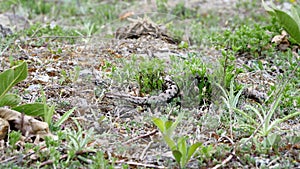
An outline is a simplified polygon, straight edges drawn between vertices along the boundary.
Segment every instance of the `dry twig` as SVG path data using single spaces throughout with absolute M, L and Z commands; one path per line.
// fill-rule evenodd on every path
M 128 144 L 142 138 L 147 137 L 153 135 L 157 132 L 159 131 L 156 129 L 151 132 L 143 135 L 141 135 L 136 137 L 129 140 L 124 143 L 124 144 Z

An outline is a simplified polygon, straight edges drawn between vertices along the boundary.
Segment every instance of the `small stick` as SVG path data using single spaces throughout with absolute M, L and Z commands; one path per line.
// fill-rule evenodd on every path
M 129 161 L 127 162 L 121 161 L 117 161 L 113 163 L 118 164 L 126 164 L 130 165 L 139 166 L 146 168 L 161 169 L 165 169 L 167 168 L 163 166 L 159 166 L 151 164 L 147 164 Z
M 220 164 L 219 164 L 212 168 L 213 169 L 217 169 L 224 165 L 232 159 L 233 155 L 231 154 Z
M 153 135 L 157 132 L 159 131 L 156 129 L 154 130 L 149 133 L 142 135 L 136 137 L 129 140 L 124 143 L 125 144 L 127 144 L 135 141 L 142 138 Z
M 0 162 L 1 164 L 5 164 L 6 163 L 14 160 L 20 158 L 25 159 L 23 158 L 27 158 L 27 157 L 32 155 L 36 153 L 37 152 L 31 152 L 27 154 L 23 157 L 20 155 L 14 156 L 10 158 L 4 160 Z M 39 151 L 47 147 L 45 146 L 44 146 L 40 148 Z
M 234 148 L 232 153 L 224 160 L 223 161 L 221 164 L 219 164 L 212 168 L 213 169 L 217 169 L 223 166 L 231 160 L 234 155 L 235 157 L 235 148 Z M 229 141 L 233 146 L 235 144 L 232 139 L 225 135 L 224 135 L 222 136 L 221 137 L 221 138 L 225 138 L 225 139 L 229 140 Z
M 150 147 L 154 141 L 152 139 L 148 144 L 146 148 L 145 148 L 140 156 L 140 160 L 144 160 L 143 159 L 147 151 Z

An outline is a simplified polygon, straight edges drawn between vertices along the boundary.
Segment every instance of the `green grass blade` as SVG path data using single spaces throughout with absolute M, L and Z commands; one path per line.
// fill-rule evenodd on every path
M 235 108 L 238 103 L 240 97 L 245 87 L 242 87 L 235 96 L 233 100 L 233 102 L 232 106 L 235 106 L 232 108 Z M 233 85 L 233 84 L 232 83 L 232 85 Z
M 261 123 L 263 123 L 264 119 L 264 117 L 262 117 L 260 112 L 258 111 L 260 110 L 258 110 L 254 107 L 250 105 L 246 105 L 245 107 L 249 108 L 258 116 Z
M 300 115 L 300 112 L 297 112 L 290 114 L 281 119 L 277 119 L 272 122 L 269 126 L 268 128 L 268 132 L 270 132 L 274 127 L 280 123 L 281 123 L 287 120 L 296 116 Z
M 187 161 L 187 148 L 186 139 L 187 141 L 186 137 L 180 137 L 178 140 L 177 144 L 178 148 L 178 149 L 181 153 L 182 154 L 181 159 L 181 167 L 184 167 L 186 165 Z
M 254 119 L 246 113 L 243 111 L 239 109 L 235 108 L 234 109 L 234 110 L 248 120 L 251 120 L 249 121 L 258 126 L 260 124 L 257 123 L 255 119 Z
M 196 143 L 195 143 L 188 148 L 187 161 L 189 161 L 192 156 L 199 147 L 202 146 L 202 143 L 198 142 Z
M 279 102 L 280 102 L 283 95 L 282 92 L 275 101 L 276 102 L 271 105 L 271 109 L 268 111 L 267 116 L 265 122 L 265 124 L 268 125 L 264 127 L 269 128 L 269 126 L 271 119 L 277 108 L 279 104 Z
M 166 143 L 171 150 L 175 150 L 177 148 L 175 143 L 170 136 L 163 134 L 163 138 Z
M 74 108 L 73 108 L 70 110 L 69 110 L 65 113 L 63 115 L 54 125 L 55 127 L 59 127 L 64 121 L 68 119 L 69 116 L 73 113 L 76 108 L 75 106 Z
M 220 84 L 216 83 L 216 85 L 220 88 L 223 93 L 225 100 L 229 100 L 228 94 Z
M 184 113 L 180 113 L 173 124 L 167 129 L 166 128 L 166 132 L 168 135 L 172 135 L 179 123 L 180 122 L 181 122 L 184 116 Z

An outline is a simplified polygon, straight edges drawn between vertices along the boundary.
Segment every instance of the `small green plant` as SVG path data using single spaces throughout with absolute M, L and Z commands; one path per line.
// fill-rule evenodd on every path
M 233 139 L 233 133 L 232 129 L 233 119 L 232 120 L 234 110 L 237 108 L 237 105 L 240 97 L 242 93 L 244 88 L 242 88 L 236 92 L 234 89 L 234 85 L 233 80 L 231 80 L 229 92 L 224 89 L 221 85 L 217 84 L 216 85 L 220 88 L 223 93 L 223 96 L 221 97 L 227 108 L 229 112 L 230 124 L 230 131 L 231 139 Z
M 17 147 L 16 143 L 20 140 L 22 135 L 20 131 L 11 131 L 9 134 L 9 138 L 8 136 L 9 140 L 9 145 L 12 146 L 13 149 L 16 149 Z
M 73 82 L 76 82 L 78 80 L 80 71 L 80 67 L 79 66 L 75 66 L 73 71 L 66 72 L 68 71 L 64 70 L 61 70 L 61 77 L 59 81 L 60 84 L 63 85 Z
M 25 35 L 29 37 L 34 38 L 39 37 L 35 43 L 36 46 L 43 46 L 44 44 L 49 42 L 51 38 L 63 37 L 70 36 L 75 36 L 78 34 L 74 31 L 76 30 L 66 29 L 58 25 L 53 24 L 49 23 L 51 24 L 34 23 L 36 24 L 31 25 L 28 29 L 24 30 Z M 61 38 L 55 41 L 62 41 L 66 39 L 68 40 L 68 42 L 72 43 L 76 42 L 74 38 Z
M 188 53 L 188 57 L 184 59 L 178 58 L 178 56 L 170 56 L 171 64 L 171 69 L 168 73 L 173 75 L 173 80 L 176 82 L 184 96 L 181 98 L 182 106 L 192 107 L 197 106 L 209 105 L 211 102 L 212 87 L 211 84 L 211 77 L 207 70 L 211 66 L 206 64 L 202 60 L 201 56 L 198 55 L 198 53 Z
M 112 169 L 114 168 L 112 163 L 111 165 L 109 162 L 109 160 L 105 159 L 105 156 L 103 152 L 101 151 L 97 151 L 96 155 L 92 157 L 93 162 L 91 166 L 89 166 L 90 168 L 95 169 L 104 168 L 102 169 L 106 168 L 110 168 Z
M 46 96 L 45 96 L 43 91 L 41 91 L 42 95 L 42 102 L 31 103 L 19 105 L 20 101 L 21 101 L 20 97 L 16 94 L 8 93 L 10 89 L 18 83 L 25 79 L 26 79 L 28 72 L 27 68 L 27 64 L 26 62 L 22 62 L 17 65 L 1 73 L 0 74 L 0 107 L 7 106 L 13 107 L 12 108 L 12 109 L 30 116 L 38 116 L 43 117 L 44 121 L 51 125 L 52 117 L 54 113 L 55 109 L 54 105 L 50 107 L 47 105 L 46 100 Z M 76 109 L 74 108 L 69 111 L 63 117 L 59 122 L 55 124 L 55 127 L 59 125 L 68 118 L 71 113 Z
M 21 63 L 1 73 L 0 74 L 0 107 L 6 106 L 10 106 L 11 107 L 15 110 L 21 112 L 22 112 L 28 115 L 42 115 L 44 111 L 43 112 L 44 108 L 45 105 L 41 103 L 34 103 L 19 105 L 20 101 L 21 101 L 20 97 L 16 94 L 8 93 L 10 89 L 18 83 L 26 79 L 28 73 L 27 70 L 27 63 L 25 62 L 21 62 Z
M 196 10 L 188 8 L 187 8 L 183 2 L 180 2 L 179 4 L 178 2 L 174 8 L 171 13 L 174 15 L 175 15 L 181 19 L 184 19 L 196 17 Z
M 139 95 L 148 94 L 152 94 L 158 91 L 163 89 L 163 83 L 164 83 L 162 78 L 164 75 L 164 61 L 156 58 L 151 59 L 142 57 L 137 58 L 139 57 L 134 56 L 130 62 L 128 62 L 124 61 L 123 65 L 124 65 L 122 69 L 118 69 L 118 70 L 114 68 L 113 75 L 113 77 L 117 79 L 117 81 L 135 81 L 138 83 L 140 91 Z M 111 68 L 111 63 L 110 65 L 106 65 Z M 102 68 L 104 69 L 107 67 L 105 66 Z
M 178 48 L 181 49 L 186 49 L 190 46 L 189 45 L 187 42 L 183 41 L 182 41 L 178 44 Z
M 173 152 L 172 150 L 173 156 L 174 156 L 176 161 L 179 165 L 181 168 L 185 168 L 187 164 L 195 152 L 195 151 L 203 144 L 198 142 L 191 145 L 188 145 L 187 142 L 187 138 L 185 137 L 180 137 L 177 142 L 176 148 L 173 148 Z
M 153 91 L 157 90 L 161 90 L 163 86 L 163 81 L 161 78 L 164 74 L 164 65 L 162 60 L 156 59 L 151 59 L 153 60 L 148 60 L 142 61 L 139 65 L 138 70 L 139 70 L 138 74 L 135 75 L 135 79 L 136 79 L 139 85 L 141 94 L 142 93 L 150 93 Z
M 219 59 L 219 61 L 221 65 L 220 75 L 218 76 L 222 77 L 222 79 L 218 79 L 222 87 L 223 85 L 225 89 L 229 89 L 232 81 L 238 74 L 242 72 L 242 69 L 238 68 L 236 68 L 235 63 L 236 58 L 234 54 L 236 53 L 231 51 L 222 50 L 222 58 Z
M 205 158 L 206 159 L 211 159 L 211 158 L 213 155 L 213 145 L 209 145 L 207 146 L 203 146 L 200 148 L 200 152 Z
M 235 108 L 234 107 L 235 112 L 239 113 L 241 115 L 249 121 L 248 127 L 250 127 L 253 129 L 258 129 L 258 133 L 263 137 L 268 136 L 269 133 L 279 124 L 293 117 L 300 115 L 300 112 L 295 112 L 285 116 L 286 117 L 280 118 L 276 118 L 276 119 L 272 121 L 272 118 L 277 109 L 282 97 L 282 94 L 278 94 L 280 95 L 276 99 L 271 106 L 265 109 L 262 105 L 258 104 L 259 109 L 256 108 L 250 105 L 246 105 L 245 107 L 249 109 L 253 112 L 255 113 L 259 120 L 259 122 L 258 122 L 247 113 L 245 111 Z
M 214 41 L 217 48 L 228 48 L 232 50 L 233 52 L 237 54 L 242 53 L 249 53 L 253 56 L 256 57 L 260 56 L 265 52 L 263 51 L 268 51 L 267 49 L 271 50 L 274 48 L 268 48 L 269 43 L 270 39 L 272 36 L 271 34 L 267 33 L 267 31 L 269 27 L 264 27 L 260 25 L 256 24 L 255 23 L 253 27 L 251 27 L 247 25 L 243 25 L 237 28 L 233 31 L 228 29 L 223 32 L 223 34 L 215 35 L 217 36 L 212 37 L 213 42 Z
M 206 103 L 210 103 L 211 96 L 212 90 L 210 79 L 210 78 L 207 73 L 207 68 L 205 64 L 197 57 L 192 56 L 190 59 L 185 61 L 184 64 L 185 66 L 192 75 L 194 77 L 195 77 L 198 90 L 199 91 L 198 94 L 197 98 L 199 99 L 199 105 L 203 105 Z
M 63 50 L 62 52 L 62 48 L 58 48 L 55 50 L 54 50 L 49 46 L 48 45 L 48 50 L 52 53 L 50 54 L 58 55 L 62 54 Z
M 67 136 L 67 140 L 69 141 L 68 148 L 68 158 L 66 162 L 67 163 L 75 157 L 77 152 L 84 151 L 94 151 L 93 147 L 88 147 L 88 144 L 95 139 L 93 128 L 92 128 L 88 130 L 87 131 L 83 129 L 77 121 L 78 120 L 74 120 L 75 123 L 77 127 L 77 131 L 68 129 L 66 132 Z M 87 160 L 84 156 L 80 155 L 76 156 L 82 160 Z
M 164 140 L 172 151 L 172 153 L 177 163 L 179 164 L 180 168 L 185 168 L 187 164 L 197 149 L 197 148 L 201 146 L 203 144 L 198 142 L 191 145 L 187 145 L 187 137 L 179 137 L 176 143 L 173 138 L 173 133 L 180 121 L 182 121 L 182 120 L 184 113 L 180 113 L 174 123 L 171 121 L 165 121 L 159 118 L 153 118 L 152 120 L 154 124 L 158 127 L 163 136 Z
M 290 13 L 281 10 L 276 7 L 273 3 L 271 3 L 271 7 L 269 6 L 262 0 L 262 4 L 266 11 L 270 13 L 269 14 L 277 18 L 279 22 L 289 34 L 296 42 L 296 43 L 300 44 L 300 6 L 298 5 L 296 5 L 292 6 L 291 11 L 288 12 Z
M 158 12 L 164 12 L 168 11 L 168 7 L 167 4 L 168 0 L 156 0 L 156 5 L 158 9 Z
M 261 137 L 256 137 L 252 138 L 252 143 L 246 144 L 242 147 L 243 148 L 238 150 L 242 152 L 238 152 L 243 154 L 248 153 L 254 153 L 267 154 L 272 153 L 272 154 L 276 153 L 278 156 L 279 149 L 287 146 L 286 141 L 282 140 L 280 135 L 276 133 L 272 133 L 267 136 L 260 138 Z M 246 138 L 244 138 L 239 142 L 244 143 L 245 143 Z M 255 145 L 254 147 L 252 146 Z
M 82 32 L 78 31 L 75 31 L 77 34 L 83 37 L 83 41 L 86 43 L 88 43 L 91 39 L 92 34 L 96 32 L 97 30 L 97 26 L 96 28 L 95 23 L 87 22 L 88 23 L 84 23 L 84 30 L 80 31 Z
M 139 57 L 135 55 L 134 54 L 129 62 L 127 60 L 121 59 L 119 60 L 122 65 L 122 68 L 117 69 L 114 67 L 112 74 L 113 79 L 114 79 L 118 82 L 124 83 L 133 82 L 131 81 L 137 82 L 139 90 L 139 95 L 141 96 L 149 94 L 154 94 L 154 95 L 163 90 L 164 90 L 164 81 L 162 77 L 166 76 L 165 75 L 165 64 L 164 60 L 156 58 L 143 57 Z
M 280 143 L 281 143 L 281 136 L 279 134 L 274 133 L 270 134 L 266 137 L 264 141 L 267 143 L 264 143 L 266 148 L 266 149 L 270 149 L 270 147 L 277 152 L 278 152 Z

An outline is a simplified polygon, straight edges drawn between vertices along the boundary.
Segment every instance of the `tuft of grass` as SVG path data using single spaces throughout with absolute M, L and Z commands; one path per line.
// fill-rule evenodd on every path
M 113 78 L 117 79 L 117 81 L 122 81 L 120 82 L 129 81 L 134 81 L 138 83 L 139 87 L 140 95 L 149 94 L 153 93 L 154 94 L 163 89 L 163 83 L 164 83 L 162 78 L 165 74 L 164 65 L 165 67 L 164 61 L 160 59 L 155 58 L 151 59 L 142 57 L 138 58 L 135 56 L 133 56 L 132 60 L 128 62 L 125 61 L 125 62 L 122 68 L 116 70 L 113 74 Z
M 252 27 L 247 25 L 242 25 L 238 27 L 233 30 L 228 29 L 223 32 L 223 33 L 218 35 L 212 39 L 214 41 L 217 48 L 227 48 L 238 54 L 241 53 L 249 53 L 251 56 L 256 58 L 266 53 L 273 52 L 271 51 L 275 49 L 272 47 L 270 47 L 270 39 L 272 38 L 273 34 L 268 32 L 268 28 L 257 24 L 254 24 Z

